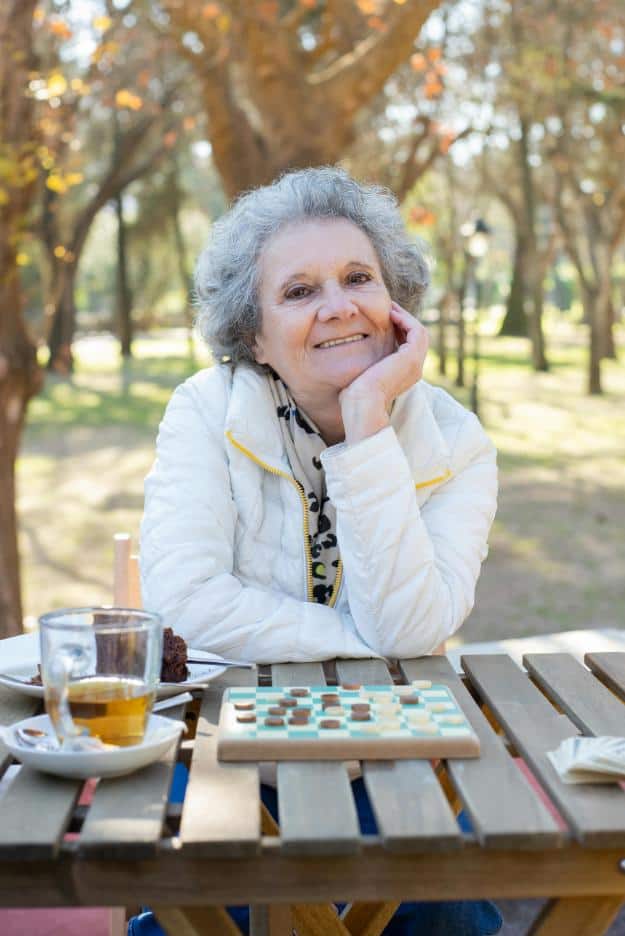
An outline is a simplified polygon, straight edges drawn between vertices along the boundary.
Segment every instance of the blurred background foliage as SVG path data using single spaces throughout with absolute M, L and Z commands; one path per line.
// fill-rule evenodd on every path
M 432 285 L 424 318 L 432 330 L 427 378 L 444 385 L 481 416 L 501 450 L 502 499 L 475 612 L 463 631 L 472 639 L 582 626 L 616 626 L 624 620 L 625 593 L 617 558 L 624 546 L 625 381 L 618 358 L 623 343 L 625 283 L 625 9 L 621 0 L 576 4 L 558 0 L 178 0 L 5 0 L 0 10 L 0 635 L 20 632 L 24 620 L 55 605 L 106 601 L 110 596 L 110 535 L 118 528 L 138 529 L 142 479 L 149 466 L 157 424 L 173 385 L 210 360 L 194 336 L 191 282 L 194 261 L 214 221 L 233 197 L 291 167 L 339 162 L 358 177 L 378 181 L 395 191 L 411 233 L 425 241 L 432 263 Z M 25 589 L 20 586 L 18 552 L 24 556 Z

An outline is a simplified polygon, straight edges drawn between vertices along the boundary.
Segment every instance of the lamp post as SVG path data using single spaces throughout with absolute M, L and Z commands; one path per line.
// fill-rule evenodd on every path
M 477 267 L 488 251 L 491 229 L 481 217 L 472 222 L 468 222 L 461 227 L 460 232 L 464 240 L 464 246 L 467 281 L 467 293 L 472 295 L 473 307 L 473 342 L 472 350 L 473 362 L 472 381 L 470 393 L 470 403 L 472 411 L 478 416 L 479 404 L 479 394 L 478 390 L 480 355 L 479 334 L 481 294 L 481 283 L 477 275 Z

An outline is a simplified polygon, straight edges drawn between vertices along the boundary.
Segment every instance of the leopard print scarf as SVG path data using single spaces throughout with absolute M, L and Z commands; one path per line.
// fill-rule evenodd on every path
M 308 504 L 309 528 L 309 546 L 312 559 L 313 600 L 321 604 L 327 604 L 331 596 L 339 562 L 339 553 L 336 532 L 336 516 L 335 509 L 327 494 L 324 470 L 319 456 L 327 447 L 318 429 L 312 420 L 298 408 L 285 384 L 277 374 L 270 374 L 268 379 L 287 455 L 293 475 L 303 488 Z

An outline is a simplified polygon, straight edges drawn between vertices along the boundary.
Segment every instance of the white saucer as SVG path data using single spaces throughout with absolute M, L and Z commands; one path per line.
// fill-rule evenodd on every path
M 0 738 L 16 759 L 23 764 L 41 771 L 68 778 L 87 779 L 93 777 L 116 777 L 133 772 L 153 762 L 163 755 L 179 737 L 185 726 L 182 721 L 151 714 L 143 741 L 137 745 L 100 750 L 74 751 L 50 750 L 31 748 L 17 741 L 15 730 L 19 728 L 34 728 L 44 731 L 54 740 L 54 731 L 48 716 L 44 715 L 28 718 L 9 726 L 0 727 Z
M 39 633 L 29 633 L 0 641 L 0 684 L 27 696 L 43 698 L 43 686 L 30 683 L 31 677 L 37 673 L 37 666 L 40 660 Z M 189 679 L 178 683 L 159 683 L 157 690 L 157 698 L 165 698 L 190 688 L 205 686 L 225 671 L 228 667 L 212 664 L 195 663 L 188 665 Z M 204 657 L 215 659 L 215 653 L 190 648 L 189 655 L 196 659 Z

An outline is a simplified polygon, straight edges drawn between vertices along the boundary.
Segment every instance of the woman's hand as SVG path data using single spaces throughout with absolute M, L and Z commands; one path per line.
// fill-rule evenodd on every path
M 429 342 L 427 330 L 417 319 L 393 302 L 390 315 L 395 331 L 398 346 L 396 351 L 376 363 L 365 371 L 340 393 L 339 398 L 345 430 L 346 443 L 352 444 L 375 433 L 389 424 L 389 416 L 391 405 L 396 397 L 411 387 L 421 379 Z

